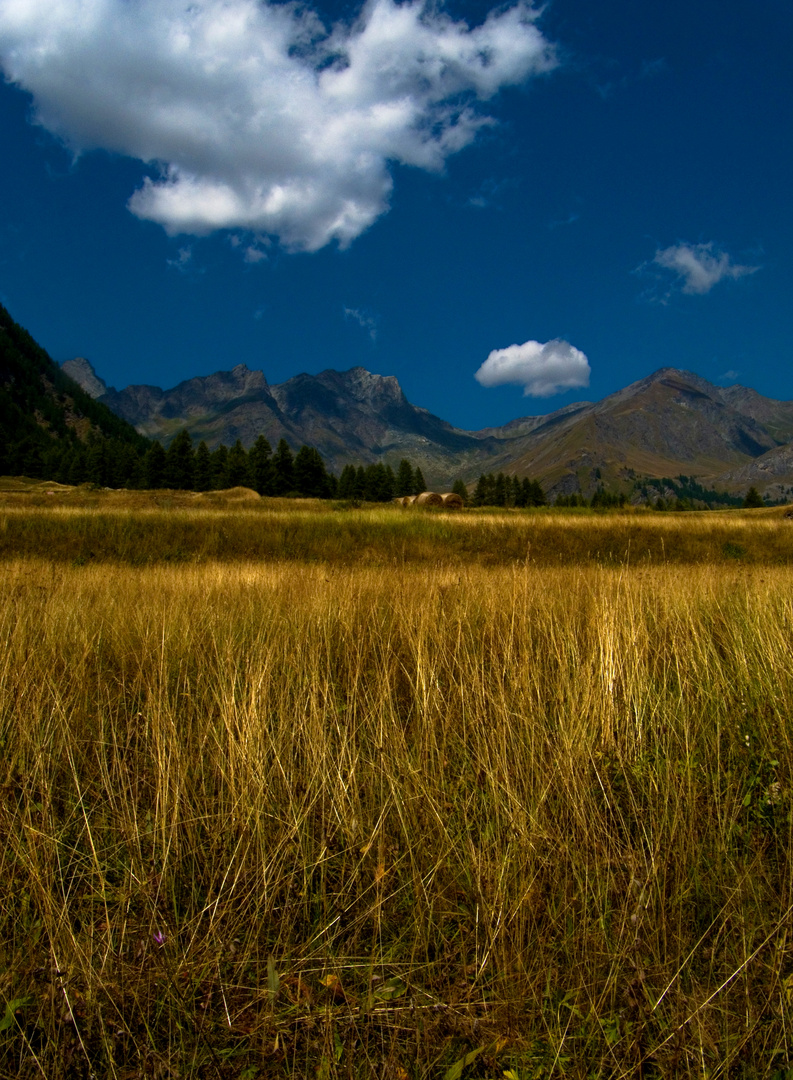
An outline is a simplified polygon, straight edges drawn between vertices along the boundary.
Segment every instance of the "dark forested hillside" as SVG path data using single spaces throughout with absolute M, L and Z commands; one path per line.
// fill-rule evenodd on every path
M 27 332 L 14 321 L 4 307 L 0 304 L 0 474 L 25 475 L 78 483 L 88 480 L 113 486 L 135 485 L 141 478 L 144 458 L 151 442 L 101 403 L 95 401 L 61 370 Z

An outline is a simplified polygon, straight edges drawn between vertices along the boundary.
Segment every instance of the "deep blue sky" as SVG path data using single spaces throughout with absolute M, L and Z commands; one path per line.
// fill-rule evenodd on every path
M 194 82 L 189 51 L 178 73 L 180 108 L 195 101 L 176 127 L 146 130 L 155 107 L 167 113 L 177 99 L 147 96 L 173 69 L 156 65 L 118 75 L 120 104 L 111 96 L 123 59 L 101 40 L 102 28 L 52 30 L 45 0 L 16 0 L 27 18 L 14 26 L 0 9 L 0 64 L 11 81 L 0 87 L 0 123 L 4 148 L 0 178 L 0 299 L 57 361 L 84 354 L 109 384 L 172 384 L 243 362 L 277 383 L 299 372 L 356 366 L 398 377 L 410 400 L 465 428 L 477 428 L 603 396 L 665 364 L 690 369 L 713 381 L 742 382 L 769 396 L 793 400 L 793 210 L 793 8 L 784 0 L 739 5 L 735 0 L 551 1 L 535 24 L 548 51 L 524 77 L 505 75 L 499 91 L 474 107 L 491 119 L 456 153 L 444 149 L 435 172 L 411 163 L 397 135 L 388 135 L 381 163 L 364 181 L 371 218 L 345 248 L 317 237 L 319 214 L 260 218 L 260 228 L 221 227 L 203 236 L 165 233 L 166 209 L 126 205 L 145 177 L 160 177 L 155 159 L 186 167 L 182 140 L 201 130 L 192 158 L 235 182 L 249 144 L 228 134 L 245 95 Z M 473 375 L 494 349 L 539 342 L 503 363 L 534 390 L 546 386 L 533 367 L 542 344 L 556 340 L 561 372 L 580 372 L 584 353 L 591 368 L 591 383 L 544 397 L 523 396 L 522 385 L 480 385 Z M 264 130 L 248 173 L 288 176 L 305 106 L 298 99 L 293 120 Z M 318 165 L 307 149 L 295 164 L 320 181 L 382 134 L 361 135 L 347 114 Z M 444 107 L 473 97 L 464 81 L 430 100 L 420 80 L 402 87 L 400 101 L 413 95 L 424 123 L 439 125 Z M 150 14 L 158 5 L 178 14 L 177 0 L 127 0 L 124 8 L 144 42 L 164 32 Z M 327 1 L 313 7 L 329 26 L 343 17 L 348 30 L 361 7 Z M 488 5 L 449 1 L 448 17 L 481 27 Z M 291 83 L 276 72 L 268 102 L 291 108 Z M 372 85 L 341 88 L 356 108 L 371 103 Z M 387 213 L 375 208 L 377 186 L 389 173 L 393 180 Z M 344 163 L 328 189 L 331 201 L 349 190 Z M 326 120 L 303 136 L 315 140 L 331 123 Z M 36 64 L 43 42 L 49 51 L 44 66 Z M 383 43 L 372 64 L 382 69 Z

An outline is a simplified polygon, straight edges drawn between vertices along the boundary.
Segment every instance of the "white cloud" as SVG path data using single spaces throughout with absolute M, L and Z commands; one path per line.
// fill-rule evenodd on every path
M 277 236 L 289 249 L 314 251 L 334 240 L 345 247 L 388 209 L 393 161 L 438 171 L 449 156 L 469 144 L 490 120 L 478 105 L 509 85 L 554 68 L 554 50 L 536 26 L 537 13 L 527 0 L 491 13 L 473 29 L 443 14 L 432 0 L 368 0 L 356 20 L 327 30 L 312 11 L 295 3 L 276 3 L 271 0 L 64 0 L 4 0 L 0 6 L 0 64 L 8 78 L 33 94 L 37 120 L 76 151 L 102 148 L 140 159 L 160 170 L 133 194 L 129 206 L 137 216 L 160 223 L 169 233 L 205 234 L 217 229 L 241 229 Z
M 191 266 L 193 255 L 192 247 L 188 245 L 180 248 L 174 258 L 170 258 L 166 260 L 168 266 L 172 267 L 182 272 L 186 272 Z
M 524 387 L 524 396 L 548 397 L 565 390 L 588 386 L 591 369 L 585 354 L 565 341 L 558 339 L 544 343 L 529 341 L 521 345 L 516 344 L 500 350 L 493 350 L 474 375 L 485 388 L 512 383 Z
M 735 264 L 727 253 L 717 248 L 713 242 L 695 244 L 681 243 L 656 251 L 652 263 L 674 274 L 684 293 L 691 294 L 705 294 L 721 281 L 727 279 L 736 279 L 756 272 L 760 267 Z
M 373 342 L 375 341 L 377 336 L 378 318 L 369 312 L 359 309 L 344 307 L 344 313 L 345 319 L 351 319 L 359 324 L 368 334 Z

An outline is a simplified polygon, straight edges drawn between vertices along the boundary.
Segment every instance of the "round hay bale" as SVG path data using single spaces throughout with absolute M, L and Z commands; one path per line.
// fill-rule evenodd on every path
M 203 499 L 207 499 L 211 501 L 258 501 L 262 498 L 257 492 L 250 488 L 242 486 L 236 486 L 231 488 L 200 493 L 197 497 Z
M 414 505 L 417 497 L 414 495 L 407 495 L 402 497 L 401 501 L 403 506 L 408 507 Z
M 443 500 L 442 496 L 434 492 L 424 491 L 416 497 L 416 504 L 423 506 L 443 506 Z
M 454 491 L 442 494 L 443 507 L 451 509 L 461 509 L 465 506 L 462 497 Z

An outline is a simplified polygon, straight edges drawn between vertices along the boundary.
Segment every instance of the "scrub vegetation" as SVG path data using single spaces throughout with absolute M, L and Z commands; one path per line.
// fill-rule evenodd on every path
M 272 502 L 198 505 L 174 494 L 170 506 L 118 505 L 89 493 L 83 506 L 14 501 L 9 493 L 0 512 L 0 1075 L 28 1077 L 295 1077 L 478 1078 L 789 1077 L 793 1068 L 793 862 L 791 855 L 793 525 L 777 510 L 674 514 L 535 511 L 440 513 Z

